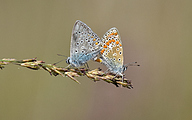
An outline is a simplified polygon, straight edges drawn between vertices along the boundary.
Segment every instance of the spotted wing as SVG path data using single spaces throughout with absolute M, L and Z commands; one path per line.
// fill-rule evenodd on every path
M 113 27 L 114 28 L 109 29 L 104 35 L 102 38 L 102 45 L 103 49 L 100 52 L 101 56 L 102 56 L 101 58 L 103 59 L 103 63 L 109 68 L 119 68 L 123 66 L 123 53 L 122 42 L 118 31 L 117 28 Z
M 72 60 L 77 60 L 84 54 L 94 53 L 98 51 L 98 52 L 100 51 L 100 47 L 101 41 L 99 37 L 92 31 L 90 27 L 89 27 L 84 23 L 78 20 L 77 20 L 74 25 L 72 32 L 71 41 L 70 52 L 70 56 Z

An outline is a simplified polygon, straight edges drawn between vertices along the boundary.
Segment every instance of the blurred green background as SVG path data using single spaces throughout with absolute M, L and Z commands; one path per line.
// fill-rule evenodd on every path
M 35 71 L 13 65 L 4 66 L 7 67 L 0 71 L 0 120 L 62 120 L 66 119 L 73 120 L 149 120 L 191 120 L 192 116 L 192 72 L 192 47 L 192 2 L 189 0 L 110 0 L 99 0 L 95 1 L 85 0 L 70 1 L 60 0 L 0 0 L 0 59 L 5 58 L 12 58 L 21 59 L 37 57 L 39 60 L 43 60 L 47 63 L 54 63 L 64 58 L 56 55 L 59 53 L 69 56 L 69 51 L 71 32 L 74 24 L 76 20 L 80 20 L 86 23 L 98 36 L 102 37 L 105 32 L 112 27 L 117 27 L 121 36 L 124 48 L 124 59 L 125 63 L 137 61 L 142 66 L 138 67 L 129 67 L 125 73 L 127 78 L 132 80 L 135 89 L 130 90 L 125 88 L 117 88 L 113 85 L 102 81 L 96 83 L 85 77 L 77 78 L 81 83 L 80 85 L 66 77 L 56 76 L 58 77 L 51 76 L 43 70 Z M 90 69 L 94 69 L 99 66 L 106 69 L 103 65 L 93 62 L 89 62 Z M 67 66 L 66 62 L 60 62 L 59 66 Z

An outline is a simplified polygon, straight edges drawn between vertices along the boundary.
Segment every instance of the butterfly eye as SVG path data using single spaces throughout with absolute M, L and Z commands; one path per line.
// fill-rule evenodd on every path
M 81 33 L 80 30 L 79 33 Z
M 83 51 L 82 49 L 82 53 L 85 53 L 84 49 Z
M 117 59 L 113 58 L 114 61 Z
M 85 41 L 81 40 L 81 42 L 80 40 L 81 44 Z
M 119 51 L 119 48 L 115 49 L 118 51 Z
M 121 61 L 120 57 L 118 60 Z
M 68 57 L 66 61 L 67 64 L 70 64 L 70 57 Z
M 119 54 L 121 55 L 122 53 L 120 50 Z
M 123 66 L 123 71 L 126 71 L 127 70 L 127 66 Z
M 79 50 L 75 50 L 75 53 L 79 52 L 77 51 Z

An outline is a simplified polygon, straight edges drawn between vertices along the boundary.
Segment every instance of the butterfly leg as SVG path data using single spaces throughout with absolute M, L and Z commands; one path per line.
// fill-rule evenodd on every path
M 122 83 L 124 83 L 124 74 L 122 74 Z
M 89 70 L 89 66 L 87 62 L 84 64 L 86 64 L 85 68 L 86 66 Z
M 64 68 L 70 68 L 71 66 L 71 64 L 70 64 L 66 67 Z
M 109 69 L 108 69 L 103 73 L 106 74 L 109 72 Z
M 117 87 L 119 87 L 115 79 L 117 77 L 117 73 L 113 78 L 112 80 L 116 86 Z

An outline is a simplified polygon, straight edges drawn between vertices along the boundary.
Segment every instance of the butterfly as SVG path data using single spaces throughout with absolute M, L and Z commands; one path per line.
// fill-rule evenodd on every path
M 126 71 L 129 64 L 130 66 L 132 63 L 124 65 L 123 64 L 123 59 L 124 61 L 123 54 L 123 48 L 122 43 L 119 32 L 117 29 L 118 28 L 113 27 L 106 32 L 102 38 L 102 42 L 101 47 L 102 45 L 102 50 L 100 51 L 100 55 L 99 59 L 97 56 L 95 59 L 95 61 L 99 62 L 105 65 L 111 73 L 115 74 L 115 78 L 117 76 L 122 76 L 122 83 L 124 79 L 124 71 Z
M 86 64 L 88 65 L 87 62 L 92 59 L 96 57 L 99 53 L 101 50 L 101 39 L 92 31 L 90 27 L 89 27 L 84 23 L 79 20 L 77 20 L 74 25 L 72 32 L 71 38 L 70 53 L 70 57 L 67 58 L 66 63 L 70 64 L 69 65 L 68 67 L 70 66 L 75 67 L 79 67 Z

